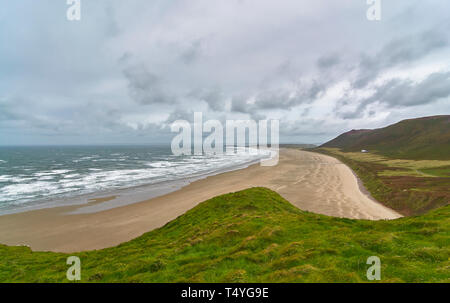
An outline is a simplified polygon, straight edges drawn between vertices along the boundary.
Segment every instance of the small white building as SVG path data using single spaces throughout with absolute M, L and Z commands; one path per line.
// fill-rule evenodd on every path
M 362 149 L 361 152 L 364 153 L 368 153 L 368 151 L 364 149 Z

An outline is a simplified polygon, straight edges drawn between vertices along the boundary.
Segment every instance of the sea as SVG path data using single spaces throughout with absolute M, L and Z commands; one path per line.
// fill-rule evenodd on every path
M 270 156 L 267 150 L 250 153 L 244 148 L 236 148 L 236 153 L 192 155 L 175 156 L 171 151 L 170 146 L 145 145 L 135 146 L 38 146 L 0 147 L 0 215 L 42 208 L 87 203 L 92 199 L 109 196 L 122 197 L 122 201 L 118 200 L 112 207 L 140 201 L 178 189 L 195 180 L 219 173 L 243 168 Z

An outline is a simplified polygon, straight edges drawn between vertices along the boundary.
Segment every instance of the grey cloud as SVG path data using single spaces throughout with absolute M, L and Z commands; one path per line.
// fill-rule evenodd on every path
M 378 76 L 383 70 L 407 63 L 411 63 L 420 59 L 438 50 L 448 46 L 448 36 L 439 29 L 431 29 L 415 35 L 411 35 L 395 39 L 386 44 L 376 55 L 372 56 L 365 54 L 362 55 L 359 67 L 358 68 L 358 75 L 353 84 L 354 87 L 360 89 L 366 86 Z
M 249 103 L 248 102 L 248 96 L 242 95 L 234 95 L 231 101 L 231 110 L 232 112 L 245 113 L 250 113 L 254 107 L 255 106 Z
M 123 71 L 124 75 L 128 81 L 129 95 L 130 93 L 131 98 L 140 104 L 146 105 L 158 103 L 170 104 L 174 102 L 173 98 L 167 95 L 162 88 L 161 83 L 161 79 L 156 75 L 148 71 L 146 67 L 142 64 L 137 65 L 133 65 L 128 67 Z
M 291 110 L 293 107 L 304 104 L 310 104 L 325 93 L 329 84 L 314 80 L 310 83 L 298 83 L 293 89 L 285 88 L 281 88 L 261 91 L 257 94 L 252 102 L 250 102 L 251 95 L 238 95 L 233 97 L 231 111 L 243 113 L 252 113 L 256 111 L 263 110 L 279 109 L 286 110 Z
M 334 133 L 334 129 L 331 127 L 323 127 L 329 125 L 325 119 L 318 119 L 304 118 L 294 122 L 290 121 L 280 121 L 280 131 L 282 134 L 291 136 L 294 135 L 299 135 L 318 136 L 322 136 Z
M 107 20 L 106 25 L 106 34 L 110 36 L 117 36 L 120 32 L 118 24 L 116 18 L 115 14 L 115 10 L 112 4 L 108 3 L 105 8 L 106 20 Z
M 329 84 L 313 80 L 312 83 L 305 84 L 299 83 L 294 90 L 281 89 L 275 90 L 264 91 L 258 94 L 254 106 L 249 109 L 280 109 L 289 110 L 293 107 L 303 104 L 308 104 L 314 101 L 326 92 Z
M 250 114 L 250 119 L 257 121 L 264 120 L 266 120 L 268 118 L 267 115 L 265 115 L 261 113 L 260 113 L 255 112 Z
M 337 116 L 345 120 L 357 119 L 362 117 L 364 113 L 364 112 L 358 109 L 358 110 L 353 111 L 337 112 Z
M 367 107 L 372 104 L 379 103 L 389 108 L 398 107 L 408 107 L 433 103 L 441 99 L 450 97 L 450 72 L 445 72 L 441 73 L 433 73 L 421 82 L 416 83 L 408 79 L 401 79 L 395 78 L 377 87 L 375 93 L 370 97 L 359 100 L 357 108 L 353 111 L 340 112 L 338 105 L 335 109 L 338 116 L 344 119 L 352 119 L 361 118 L 364 114 Z M 344 99 L 340 100 L 340 105 L 345 105 L 346 101 Z M 374 114 L 373 110 L 369 112 L 369 116 Z
M 341 60 L 338 54 L 333 53 L 325 56 L 320 57 L 317 62 L 317 66 L 321 69 L 326 69 L 330 68 L 339 64 Z
M 82 22 L 68 22 L 65 18 L 66 5 L 64 1 L 58 4 L 48 1 L 5 1 L 0 32 L 0 101 L 8 96 L 8 102 L 0 102 L 0 140 L 15 140 L 17 134 L 33 137 L 39 133 L 66 136 L 79 135 L 78 139 L 63 141 L 73 143 L 95 135 L 106 140 L 130 142 L 134 136 L 166 136 L 164 117 L 192 119 L 191 111 L 204 111 L 204 116 L 238 118 L 245 114 L 258 120 L 270 113 L 282 113 L 294 121 L 283 123 L 280 129 L 284 135 L 308 133 L 317 136 L 332 135 L 348 126 L 367 127 L 354 119 L 361 115 L 380 124 L 387 114 L 392 121 L 416 110 L 414 104 L 424 104 L 415 115 L 435 114 L 448 109 L 442 100 L 447 93 L 448 77 L 437 75 L 421 84 L 398 80 L 376 87 L 372 81 L 392 67 L 402 73 L 412 68 L 429 70 L 428 66 L 442 66 L 442 71 L 450 68 L 443 51 L 448 51 L 448 2 L 440 0 L 419 1 L 415 3 L 405 0 L 383 2 L 383 21 L 375 23 L 365 20 L 366 3 L 297 0 L 278 3 L 268 0 L 258 1 L 257 5 L 251 1 L 224 1 L 219 5 L 212 1 L 193 1 L 188 4 L 181 2 L 135 0 L 131 1 L 109 0 L 89 1 L 82 7 Z M 342 96 L 342 86 L 330 91 L 337 83 L 350 83 L 349 94 Z M 373 88 L 376 95 L 361 100 L 352 96 L 366 94 Z M 321 99 L 329 91 L 334 100 Z M 398 18 L 408 8 L 414 12 Z M 333 112 L 334 102 L 340 106 Z M 318 120 L 308 120 L 314 115 Z
M 178 120 L 183 120 L 187 121 L 191 123 L 193 122 L 194 112 L 181 109 L 177 109 L 173 111 L 165 121 L 166 124 L 170 124 Z
M 225 108 L 226 103 L 222 92 L 218 89 L 197 89 L 187 94 L 187 97 L 195 99 L 206 102 L 211 110 L 216 111 L 223 111 Z
M 362 102 L 363 106 L 377 101 L 388 105 L 389 106 L 412 106 L 425 104 L 434 102 L 442 98 L 450 97 L 450 73 L 446 73 L 434 73 L 430 75 L 424 80 L 417 84 L 414 83 L 410 80 L 404 80 L 394 79 L 379 87 L 374 95 Z
M 180 55 L 181 59 L 185 64 L 189 64 L 194 62 L 195 61 L 201 56 L 202 52 L 202 46 L 203 40 L 199 39 L 191 43 L 189 47 Z

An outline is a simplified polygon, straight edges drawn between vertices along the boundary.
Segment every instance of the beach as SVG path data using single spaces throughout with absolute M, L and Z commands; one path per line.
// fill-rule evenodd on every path
M 84 212 L 85 208 L 99 206 L 114 199 L 116 197 L 102 197 L 86 205 L 75 205 L 42 209 L 0 216 L 0 243 L 10 245 L 28 245 L 35 251 L 76 252 L 111 247 L 130 240 L 164 225 L 204 201 L 219 195 L 237 191 L 252 187 L 266 187 L 275 191 L 302 210 L 338 217 L 375 220 L 400 218 L 401 215 L 375 201 L 362 190 L 357 178 L 350 168 L 334 158 L 324 155 L 292 148 L 288 148 L 280 150 L 280 159 L 278 165 L 273 167 L 265 167 L 255 164 L 245 168 L 215 175 L 195 181 L 176 191 L 136 203 L 96 212 Z

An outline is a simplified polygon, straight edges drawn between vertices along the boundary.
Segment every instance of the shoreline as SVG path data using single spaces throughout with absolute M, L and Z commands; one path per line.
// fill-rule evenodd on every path
M 330 155 L 325 155 L 328 156 L 339 161 L 343 165 L 349 168 L 354 176 L 356 178 L 359 190 L 366 196 L 371 200 L 376 203 L 382 206 L 386 207 L 388 206 L 386 206 L 373 197 L 369 190 L 366 188 L 362 180 L 361 179 L 354 170 L 349 167 L 351 166 L 349 166 L 340 160 Z M 398 213 L 399 215 L 404 216 L 404 215 L 399 213 L 399 212 L 392 209 L 390 209 Z M 324 155 L 326 154 L 321 154 Z
M 254 164 L 242 169 L 221 173 L 195 181 L 178 190 L 153 198 L 134 203 L 96 212 L 79 213 L 83 208 L 102 205 L 114 200 L 115 196 L 101 197 L 85 205 L 76 205 L 42 209 L 8 215 L 0 216 L 0 243 L 10 245 L 26 245 L 37 251 L 76 252 L 111 247 L 133 239 L 147 232 L 162 226 L 204 201 L 219 195 L 242 190 L 251 187 L 263 186 L 276 191 L 295 206 L 303 210 L 339 217 L 374 220 L 399 218 L 401 215 L 377 202 L 377 204 L 360 190 L 357 179 L 350 168 L 335 158 L 311 152 L 294 149 L 281 149 L 279 165 L 272 167 L 263 167 L 258 164 Z
M 181 189 L 186 186 L 194 182 L 216 175 L 237 170 L 240 170 L 259 163 L 262 159 L 255 159 L 251 161 L 227 167 L 213 171 L 189 175 L 178 179 L 158 181 L 154 183 L 142 184 L 121 188 L 100 190 L 95 192 L 57 198 L 39 200 L 27 206 L 19 207 L 15 209 L 0 211 L 0 216 L 24 213 L 39 210 L 71 206 L 91 207 L 93 201 L 107 197 L 114 197 L 114 199 L 104 201 L 116 205 L 106 206 L 88 211 L 93 213 L 132 204 L 159 197 Z

